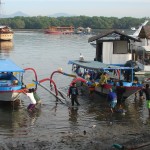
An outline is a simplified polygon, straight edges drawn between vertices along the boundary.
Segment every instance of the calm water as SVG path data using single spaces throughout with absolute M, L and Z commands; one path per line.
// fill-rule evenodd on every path
M 22 103 L 17 109 L 12 106 L 0 106 L 0 145 L 7 149 L 11 147 L 15 148 L 20 144 L 28 149 L 33 148 L 34 143 L 44 142 L 35 149 L 46 149 L 46 144 L 49 145 L 48 149 L 78 149 L 78 146 L 84 148 L 88 149 L 87 145 L 92 141 L 100 145 L 104 148 L 110 148 L 112 144 L 121 141 L 122 134 L 128 136 L 132 133 L 134 135 L 144 128 L 148 128 L 149 124 L 147 121 L 148 115 L 147 109 L 145 107 L 145 101 L 134 101 L 134 97 L 131 97 L 126 103 L 125 108 L 127 112 L 125 114 L 117 113 L 110 115 L 105 98 L 96 96 L 92 99 L 80 94 L 79 101 L 81 105 L 78 109 L 71 109 L 66 105 L 59 103 L 56 104 L 56 98 L 40 87 L 38 87 L 38 94 L 42 100 L 42 106 L 37 112 L 29 113 L 26 109 L 29 103 L 29 99 L 24 95 L 21 99 Z M 61 67 L 65 73 L 71 73 L 71 66 L 67 64 L 69 59 L 78 59 L 81 52 L 83 54 L 86 60 L 92 60 L 95 56 L 95 49 L 88 43 L 88 39 L 92 35 L 48 35 L 41 32 L 23 31 L 16 31 L 15 33 L 13 42 L 1 43 L 0 58 L 9 58 L 16 62 L 20 67 L 25 68 L 31 67 L 35 69 L 38 75 L 39 80 L 50 76 L 51 73 Z M 56 74 L 54 80 L 59 88 L 66 92 L 68 88 L 71 78 Z M 32 74 L 29 71 L 24 77 L 26 82 L 30 83 L 34 79 Z M 72 139 L 74 143 L 74 146 L 70 145 Z M 87 131 L 85 136 L 82 131 Z M 33 142 L 31 147 L 31 142 Z

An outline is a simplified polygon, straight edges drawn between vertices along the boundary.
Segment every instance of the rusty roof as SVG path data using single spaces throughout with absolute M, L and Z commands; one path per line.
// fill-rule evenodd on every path
M 150 39 L 150 26 L 143 26 L 139 34 L 139 38 L 143 38 Z

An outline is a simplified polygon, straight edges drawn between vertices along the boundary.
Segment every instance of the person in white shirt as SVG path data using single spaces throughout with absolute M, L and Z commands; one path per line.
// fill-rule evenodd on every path
M 36 104 L 36 100 L 35 100 L 33 92 L 35 92 L 31 89 L 29 89 L 29 91 L 25 94 L 30 98 L 31 102 L 27 108 L 27 109 L 31 111 L 32 110 L 34 109 Z

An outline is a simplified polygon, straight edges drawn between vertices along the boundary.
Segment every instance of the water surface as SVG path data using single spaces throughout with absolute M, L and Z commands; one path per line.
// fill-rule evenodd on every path
M 40 109 L 32 113 L 28 112 L 26 108 L 30 102 L 28 98 L 24 95 L 21 99 L 21 105 L 17 108 L 13 106 L 5 106 L 1 105 L 0 110 L 0 138 L 1 146 L 5 149 L 15 148 L 19 147 L 23 149 L 66 149 L 110 149 L 113 143 L 122 143 L 139 136 L 143 130 L 149 130 L 149 126 L 148 113 L 145 105 L 145 101 L 134 100 L 134 96 L 127 100 L 124 107 L 127 113 L 118 113 L 110 114 L 106 98 L 97 95 L 93 98 L 90 98 L 84 95 L 79 95 L 79 101 L 81 105 L 77 108 L 73 109 L 69 108 L 70 102 L 63 104 L 60 102 L 56 103 L 56 98 L 40 87 L 38 87 L 38 94 L 42 100 L 42 104 Z M 50 77 L 51 73 L 61 67 L 65 73 L 71 73 L 71 66 L 66 63 L 71 59 L 78 59 L 81 52 L 85 59 L 86 60 L 93 60 L 95 56 L 95 49 L 88 43 L 88 39 L 92 35 L 49 35 L 42 32 L 30 31 L 16 31 L 15 33 L 13 42 L 1 43 L 0 54 L 0 58 L 9 58 L 16 62 L 20 67 L 25 68 L 31 67 L 36 70 L 39 80 L 45 78 Z M 70 77 L 56 74 L 54 77 L 57 86 L 65 92 L 67 93 L 68 86 L 72 79 Z M 27 72 L 24 77 L 25 81 L 29 83 L 35 78 L 31 72 Z M 44 84 L 48 87 L 48 82 Z

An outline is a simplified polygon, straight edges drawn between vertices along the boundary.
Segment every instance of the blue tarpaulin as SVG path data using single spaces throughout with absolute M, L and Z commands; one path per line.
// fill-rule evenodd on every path
M 23 69 L 18 66 L 12 61 L 9 59 L 0 59 L 0 72 L 24 72 L 24 69 Z

